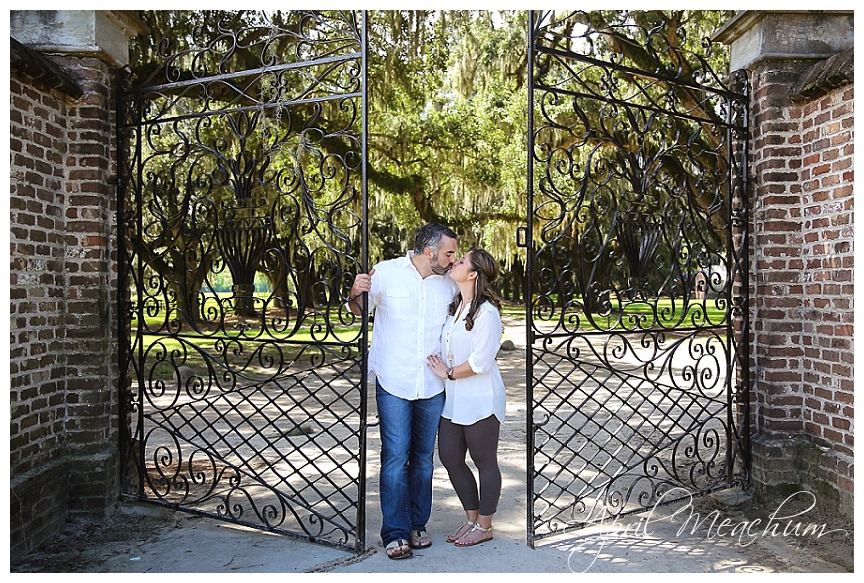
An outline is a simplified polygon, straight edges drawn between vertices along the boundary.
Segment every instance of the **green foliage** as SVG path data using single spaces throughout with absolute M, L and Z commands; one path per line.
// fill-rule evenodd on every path
M 534 288 L 565 303 L 579 294 L 587 311 L 596 312 L 618 292 L 630 302 L 642 297 L 683 297 L 693 290 L 696 273 L 725 261 L 726 185 L 730 171 L 723 153 L 723 98 L 706 88 L 722 89 L 726 64 L 724 51 L 711 52 L 702 42 L 724 15 L 694 11 L 586 12 L 543 13 L 537 41 L 543 47 L 535 64 L 539 90 L 535 93 L 535 207 L 540 209 L 534 241 L 543 241 L 534 270 L 548 269 L 551 274 Z
M 370 262 L 388 256 L 399 244 L 403 252 L 415 227 L 432 220 L 445 222 L 460 232 L 462 249 L 480 244 L 492 251 L 507 268 L 516 258 L 524 261 L 524 252 L 515 246 L 515 230 L 526 222 L 527 15 L 525 11 L 457 11 L 395 10 L 369 12 L 369 216 L 375 227 L 371 229 Z M 219 31 L 248 28 L 242 47 L 231 56 L 239 69 L 260 67 L 260 58 L 245 49 L 266 36 L 259 13 L 250 11 L 139 11 L 152 32 L 139 38 L 134 48 L 135 68 L 141 80 L 176 66 L 179 72 L 192 66 L 191 54 L 167 64 L 159 54 L 173 52 L 161 43 L 164 37 L 179 47 L 193 38 L 206 44 L 207 36 L 224 39 Z M 624 53 L 631 62 L 651 70 L 661 65 L 650 61 L 652 54 L 629 37 L 632 26 L 672 31 L 663 38 L 693 52 L 704 52 L 701 42 L 731 14 L 723 11 L 639 11 L 624 16 L 618 11 L 594 11 L 567 17 L 573 31 L 587 24 L 603 32 L 592 49 L 599 54 Z M 302 165 L 319 163 L 303 154 L 304 145 L 295 141 L 270 155 L 271 183 L 292 185 Z M 325 108 L 318 112 L 300 108 L 291 111 L 275 109 L 264 118 L 274 133 L 291 125 L 298 129 L 314 118 L 324 131 L 338 126 L 338 110 Z M 277 87 L 291 87 L 292 81 L 265 79 L 247 88 L 250 98 L 273 102 Z M 197 126 L 189 119 L 183 132 L 200 135 L 207 144 L 225 133 L 225 125 Z M 213 189 L 217 198 L 229 197 L 226 176 L 214 167 L 210 184 L 194 190 Z M 323 154 L 343 151 L 351 145 L 335 132 L 318 144 Z M 269 22 L 281 29 L 292 29 L 285 12 L 268 14 Z M 707 57 L 715 70 L 725 71 L 724 51 L 713 51 Z M 290 56 L 289 44 L 281 38 L 270 46 L 271 55 Z M 267 136 L 252 137 L 244 146 L 259 152 L 266 151 Z M 160 163 L 167 170 L 178 157 L 166 150 Z M 182 196 L 191 185 L 171 184 L 165 189 Z M 153 142 L 153 150 L 173 147 Z M 174 174 L 182 175 L 187 169 L 175 166 Z M 355 197 L 354 210 L 359 213 L 359 196 Z

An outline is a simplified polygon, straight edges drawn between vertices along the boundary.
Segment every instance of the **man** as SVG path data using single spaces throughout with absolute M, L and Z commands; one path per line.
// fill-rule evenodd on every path
M 361 315 L 362 293 L 368 292 L 368 310 L 375 310 L 374 329 L 369 357 L 369 374 L 374 375 L 381 441 L 380 499 L 383 517 L 381 536 L 389 559 L 411 558 L 414 549 L 429 547 L 432 543 L 425 529 L 431 513 L 434 445 L 444 401 L 444 384 L 426 364 L 427 355 L 440 351 L 440 335 L 450 304 L 459 288 L 446 275 L 455 261 L 457 235 L 450 228 L 431 222 L 416 232 L 414 248 L 406 256 L 380 262 L 367 274 L 358 274 L 353 282 L 348 305 L 354 315 Z

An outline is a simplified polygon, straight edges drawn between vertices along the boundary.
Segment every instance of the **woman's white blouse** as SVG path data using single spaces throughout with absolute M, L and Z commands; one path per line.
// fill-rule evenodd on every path
M 450 367 L 456 367 L 467 361 L 476 374 L 469 377 L 445 381 L 445 404 L 441 415 L 456 424 L 470 425 L 493 414 L 504 424 L 506 405 L 505 387 L 496 360 L 503 331 L 499 311 L 487 301 L 479 307 L 472 331 L 465 330 L 465 320 L 467 309 L 457 316 L 449 316 L 442 329 L 441 356 Z

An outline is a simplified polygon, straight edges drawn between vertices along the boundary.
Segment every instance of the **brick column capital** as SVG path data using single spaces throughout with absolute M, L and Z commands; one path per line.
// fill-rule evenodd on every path
M 811 65 L 814 60 L 824 59 L 848 49 L 854 45 L 854 14 L 853 10 L 827 11 L 766 11 L 746 10 L 738 13 L 714 34 L 713 40 L 730 45 L 730 70 L 755 69 L 762 61 L 791 60 L 804 61 Z
M 19 42 L 40 53 L 85 56 L 94 56 L 113 66 L 122 66 L 128 64 L 128 42 L 130 38 L 147 32 L 146 26 L 130 11 L 104 10 L 11 10 L 10 15 L 10 36 Z

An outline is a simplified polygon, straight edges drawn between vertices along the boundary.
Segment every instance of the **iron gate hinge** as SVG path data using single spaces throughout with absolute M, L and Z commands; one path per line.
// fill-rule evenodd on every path
M 523 226 L 521 227 L 517 227 L 516 232 L 516 243 L 517 247 L 527 248 L 527 228 Z

